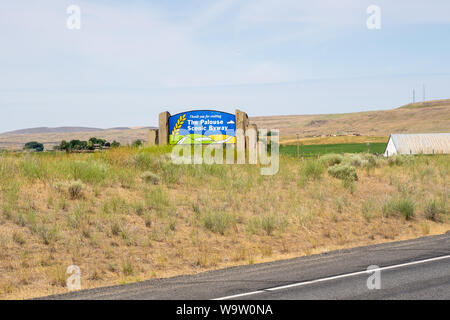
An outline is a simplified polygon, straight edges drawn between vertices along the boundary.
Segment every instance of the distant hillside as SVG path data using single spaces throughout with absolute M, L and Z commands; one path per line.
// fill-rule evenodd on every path
M 250 122 L 257 124 L 258 128 L 276 129 L 280 129 L 280 136 L 285 139 L 292 139 L 298 134 L 302 137 L 313 137 L 325 135 L 329 136 L 354 134 L 368 136 L 388 136 L 392 133 L 435 132 L 450 132 L 450 99 L 445 100 L 436 100 L 407 105 L 391 110 L 374 111 L 340 114 L 273 116 L 259 117 L 251 117 Z
M 406 108 L 410 109 L 419 108 L 441 107 L 450 105 L 450 99 L 445 99 L 443 100 L 433 100 L 421 102 L 413 103 L 409 104 L 399 107 L 400 108 Z
M 35 128 L 21 129 L 19 130 L 11 131 L 0 134 L 3 135 L 7 135 L 28 134 L 53 133 L 61 133 L 82 132 L 103 131 L 104 129 L 97 128 L 83 127 L 56 127 L 52 128 L 48 127 L 37 127 Z
M 148 141 L 148 135 L 149 129 L 146 127 L 140 127 L 136 129 L 127 128 L 111 129 L 105 129 L 89 130 L 94 128 L 86 128 L 78 127 L 78 129 L 83 131 L 59 131 L 53 130 L 47 131 L 45 130 L 41 131 L 32 129 L 16 130 L 20 133 L 10 133 L 0 134 L 0 149 L 17 150 L 22 149 L 25 143 L 31 141 L 37 141 L 43 143 L 46 149 L 51 149 L 63 140 L 69 141 L 75 139 L 83 140 L 87 141 L 89 138 L 94 137 L 105 139 L 109 141 L 117 140 L 123 145 L 130 144 L 135 140 L 140 139 L 144 141 Z M 22 133 L 24 132 L 32 132 L 30 133 Z
M 268 116 L 262 117 L 250 117 L 251 122 L 257 124 L 259 128 L 274 129 L 280 129 L 280 135 L 283 142 L 296 141 L 296 133 L 305 138 L 305 142 L 310 141 L 316 143 L 317 137 L 326 136 L 331 137 L 330 144 L 335 136 L 342 136 L 338 143 L 353 142 L 365 142 L 367 138 L 361 137 L 347 141 L 345 136 L 352 135 L 370 136 L 370 141 L 377 142 L 385 141 L 391 133 L 436 132 L 450 132 L 450 99 L 421 102 L 407 105 L 388 110 L 362 112 L 341 114 Z M 111 141 L 116 140 L 123 144 L 128 144 L 138 139 L 147 141 L 149 127 L 121 127 L 106 129 L 75 127 L 61 127 L 59 128 L 38 128 L 26 129 L 0 134 L 0 148 L 9 149 L 21 149 L 26 142 L 37 141 L 44 143 L 45 148 L 50 149 L 62 140 L 70 140 L 74 139 L 87 140 L 93 136 Z

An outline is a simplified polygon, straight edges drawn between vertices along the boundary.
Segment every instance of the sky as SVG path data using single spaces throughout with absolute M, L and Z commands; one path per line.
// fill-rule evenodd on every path
M 417 102 L 423 100 L 423 85 L 426 100 L 450 98 L 450 0 L 323 0 L 311 1 L 289 0 L 173 0 L 169 1 L 105 0 L 1 0 L 0 5 L 0 132 L 24 128 L 46 126 L 85 126 L 106 128 L 122 126 L 156 126 L 159 112 L 167 110 L 173 114 L 191 109 L 215 109 L 232 113 L 237 107 L 252 116 L 301 114 L 341 113 L 394 108 L 412 101 L 414 88 Z M 380 29 L 369 29 L 366 22 L 371 15 L 366 9 L 372 4 L 380 8 Z M 67 20 L 73 16 L 66 11 L 71 4 L 80 7 L 80 29 L 68 29 Z

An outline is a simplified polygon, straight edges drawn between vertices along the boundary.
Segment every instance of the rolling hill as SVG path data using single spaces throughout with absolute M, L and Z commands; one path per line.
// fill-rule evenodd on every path
M 283 141 L 295 138 L 297 133 L 302 137 L 306 137 L 350 135 L 352 134 L 364 136 L 387 137 L 392 133 L 443 132 L 450 132 L 450 99 L 445 100 L 437 100 L 405 105 L 395 109 L 389 110 L 373 111 L 339 114 L 305 115 L 276 116 L 258 117 L 251 117 L 250 121 L 257 124 L 258 128 L 276 128 L 280 129 L 280 135 Z
M 50 128 L 43 127 L 39 128 L 24 129 L 0 134 L 0 148 L 10 150 L 17 150 L 22 149 L 25 143 L 31 141 L 38 141 L 44 144 L 45 149 L 51 149 L 63 140 L 69 141 L 73 139 L 86 140 L 94 136 L 100 138 L 110 141 L 117 140 L 123 145 L 130 144 L 135 140 L 140 139 L 144 141 L 148 140 L 148 129 L 151 127 L 125 127 L 106 129 L 79 127 L 68 127 Z
M 250 122 L 257 124 L 258 128 L 275 129 L 280 129 L 281 141 L 285 143 L 296 140 L 296 133 L 305 140 L 316 144 L 318 139 L 329 143 L 362 142 L 370 141 L 383 142 L 392 133 L 435 132 L 450 132 L 450 99 L 420 102 L 413 104 L 409 104 L 390 110 L 370 111 L 353 113 L 310 115 L 293 115 L 250 117 Z M 0 148 L 7 149 L 21 149 L 27 141 L 38 141 L 44 143 L 46 148 L 50 149 L 61 141 L 74 139 L 87 140 L 93 136 L 111 141 L 116 140 L 123 144 L 127 144 L 137 139 L 146 141 L 148 137 L 148 127 L 122 127 L 107 129 L 76 127 L 70 127 L 50 128 L 42 127 L 21 130 L 0 134 Z M 338 141 L 330 141 L 335 135 L 340 137 Z M 330 137 L 324 139 L 323 136 Z

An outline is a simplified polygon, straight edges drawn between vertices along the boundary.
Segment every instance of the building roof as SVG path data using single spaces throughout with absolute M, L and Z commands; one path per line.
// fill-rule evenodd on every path
M 407 154 L 411 153 L 416 154 L 421 153 L 428 154 L 437 153 L 441 153 L 450 154 L 450 133 L 422 133 L 418 134 L 391 134 L 390 138 L 394 144 L 398 154 Z

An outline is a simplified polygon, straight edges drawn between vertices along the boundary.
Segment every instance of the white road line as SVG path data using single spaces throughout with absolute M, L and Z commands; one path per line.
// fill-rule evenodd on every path
M 329 277 L 308 281 L 302 282 L 276 287 L 260 290 L 239 294 L 218 298 L 212 300 L 225 300 L 243 297 L 253 295 L 281 290 L 308 285 L 311 284 L 349 277 L 365 274 L 370 274 L 376 271 L 380 271 L 399 268 L 403 267 L 435 261 L 446 259 L 450 258 L 450 254 L 445 256 L 442 256 L 428 259 L 411 262 L 374 269 L 361 271 Z

